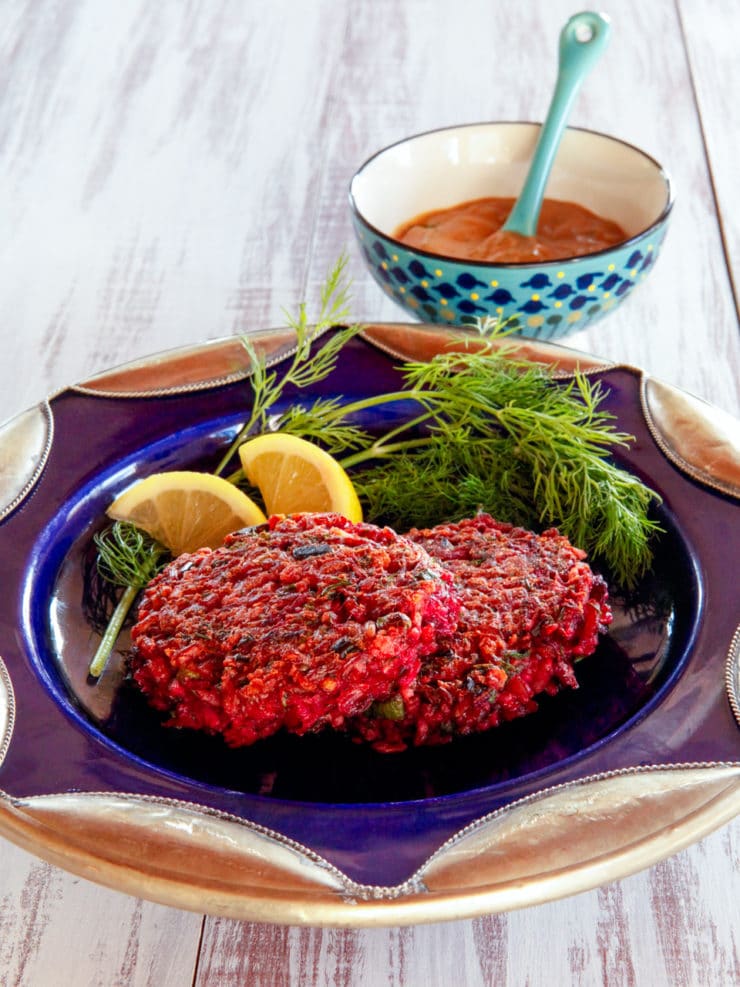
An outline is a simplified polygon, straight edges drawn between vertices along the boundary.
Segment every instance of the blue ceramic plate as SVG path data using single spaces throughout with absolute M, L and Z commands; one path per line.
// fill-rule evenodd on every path
M 213 467 L 249 406 L 248 359 L 238 340 L 229 339 L 145 360 L 73 387 L 6 424 L 0 432 L 0 542 L 4 588 L 0 612 L 0 833 L 81 874 L 160 901 L 238 917 L 347 925 L 426 921 L 545 900 L 617 877 L 659 859 L 732 817 L 739 807 L 738 604 L 729 561 L 740 556 L 737 421 L 631 368 L 611 366 L 547 343 L 526 349 L 529 358 L 555 363 L 565 378 L 576 364 L 602 381 L 618 426 L 637 437 L 621 461 L 663 497 L 658 516 L 663 527 L 652 571 L 630 596 L 613 596 L 615 620 L 595 655 L 579 665 L 579 688 L 542 701 L 538 713 L 490 732 L 438 747 L 385 756 L 337 735 L 275 737 L 243 750 L 229 750 L 219 739 L 167 728 L 124 678 L 120 654 L 97 684 L 85 672 L 98 639 L 85 613 L 83 579 L 92 534 L 105 524 L 104 509 L 131 480 L 164 469 Z M 456 331 L 404 326 L 370 326 L 343 351 L 337 370 L 316 392 L 349 400 L 397 388 L 399 355 L 423 359 L 456 338 Z M 290 334 L 282 330 L 253 337 L 274 364 L 291 349 Z

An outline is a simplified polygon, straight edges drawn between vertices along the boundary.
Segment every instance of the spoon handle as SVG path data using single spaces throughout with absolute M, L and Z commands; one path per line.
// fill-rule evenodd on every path
M 571 17 L 561 31 L 559 46 L 559 65 L 556 85 L 547 115 L 541 131 L 523 188 L 502 229 L 532 237 L 536 232 L 546 184 L 565 128 L 568 115 L 576 95 L 585 77 L 598 59 L 607 44 L 611 24 L 605 15 L 592 12 L 582 12 Z

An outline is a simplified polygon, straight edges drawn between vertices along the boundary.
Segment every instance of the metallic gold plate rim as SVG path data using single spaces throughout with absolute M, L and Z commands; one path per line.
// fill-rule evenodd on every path
M 96 386 L 95 381 L 110 375 L 105 373 L 64 389 L 94 397 L 129 399 L 154 398 L 188 394 L 229 385 L 248 379 L 253 370 L 249 353 L 245 345 L 243 352 L 243 365 L 238 369 L 187 382 L 151 388 L 108 388 Z M 236 336 L 219 337 L 198 345 L 172 348 L 115 368 L 119 376 L 123 376 L 129 368 L 140 369 L 162 365 L 175 360 L 184 352 L 213 349 L 224 347 L 247 338 L 252 342 L 267 341 L 286 330 L 274 327 Z M 264 354 L 266 367 L 270 368 L 283 360 L 294 356 L 297 350 L 297 343 L 280 344 L 272 353 Z M 333 327 L 327 327 L 314 338 L 319 339 Z
M 360 927 L 415 924 L 472 917 L 545 903 L 626 877 L 681 850 L 731 820 L 740 810 L 740 762 L 710 762 L 625 768 L 546 789 L 469 824 L 438 849 L 409 880 L 389 888 L 357 885 L 318 855 L 287 838 L 233 816 L 188 803 L 121 793 L 68 793 L 19 799 L 0 793 L 0 833 L 39 856 L 74 873 L 117 890 L 179 908 L 239 919 L 297 925 Z M 562 866 L 526 879 L 509 879 L 499 883 L 433 888 L 432 865 L 441 861 L 461 841 L 526 805 L 545 806 L 552 796 L 577 789 L 588 793 L 589 786 L 613 780 L 675 774 L 677 792 L 687 774 L 698 773 L 712 786 L 710 797 L 680 818 L 669 818 L 624 845 L 614 845 L 573 867 Z M 39 826 L 31 810 L 55 798 L 68 804 L 76 826 L 80 806 L 95 799 L 124 800 L 136 809 L 149 808 L 183 810 L 195 817 L 210 817 L 275 843 L 279 850 L 296 853 L 324 876 L 307 888 L 215 885 L 208 878 L 207 866 L 197 880 L 158 870 L 134 839 L 139 852 L 135 863 L 100 857 L 65 839 L 57 827 Z M 477 857 L 470 861 L 470 876 L 478 882 Z
M 101 387 L 95 382 L 113 374 L 117 377 L 124 377 L 129 369 L 135 372 L 144 368 L 165 366 L 169 361 L 176 361 L 183 352 L 197 352 L 199 346 L 195 345 L 179 347 L 155 353 L 60 390 L 59 395 L 66 390 L 95 397 L 129 399 L 152 398 L 186 394 L 227 385 L 248 379 L 252 369 L 248 351 L 244 348 L 244 365 L 237 370 L 216 374 L 187 382 L 148 388 L 118 387 Z M 519 339 L 514 343 L 503 339 L 497 346 L 512 346 L 515 352 L 524 359 L 553 367 L 555 376 L 568 378 L 576 368 L 585 373 L 594 373 L 619 365 L 559 344 L 545 341 Z M 474 343 L 480 337 L 464 326 L 441 327 L 420 323 L 363 323 L 359 337 L 388 355 L 402 360 L 410 357 L 408 352 L 386 341 L 382 337 L 394 332 L 426 333 L 438 341 L 445 338 L 451 341 L 458 339 Z M 265 363 L 268 368 L 295 354 L 298 346 L 281 344 L 274 352 L 266 356 Z M 204 353 L 237 343 L 244 336 L 225 336 L 206 341 L 200 347 Z M 267 341 L 285 329 L 275 327 L 248 333 L 249 341 Z M 315 337 L 319 339 L 333 327 L 327 327 Z

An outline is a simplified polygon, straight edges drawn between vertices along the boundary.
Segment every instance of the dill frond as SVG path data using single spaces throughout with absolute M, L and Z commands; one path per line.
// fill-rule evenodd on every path
M 348 319 L 349 284 L 346 278 L 347 257 L 343 254 L 328 274 L 322 288 L 319 312 L 315 318 L 310 320 L 306 304 L 301 302 L 295 315 L 285 312 L 287 325 L 296 333 L 295 351 L 287 367 L 278 374 L 276 370 L 268 370 L 264 360 L 260 358 L 248 336 L 242 337 L 242 344 L 250 356 L 252 367 L 250 382 L 252 396 L 250 416 L 242 426 L 214 471 L 218 475 L 222 475 L 229 466 L 238 447 L 250 436 L 283 428 L 283 416 L 274 417 L 273 410 L 288 388 L 308 389 L 325 379 L 335 368 L 338 357 L 345 344 L 361 330 L 357 324 L 343 325 Z M 330 327 L 337 327 L 335 332 L 328 336 L 314 353 L 314 344 Z
M 292 405 L 280 420 L 280 430 L 293 434 L 321 445 L 327 451 L 334 456 L 353 450 L 357 450 L 366 447 L 371 438 L 366 430 L 348 421 L 341 403 L 338 399 L 318 399 L 310 406 Z
M 638 479 L 616 465 L 611 457 L 616 448 L 628 446 L 633 437 L 615 428 L 614 417 L 600 406 L 605 396 L 601 382 L 577 373 L 569 383 L 555 383 L 546 368 L 518 362 L 492 346 L 479 352 L 443 353 L 424 363 L 410 362 L 403 366 L 405 391 L 423 410 L 406 436 L 397 427 L 389 444 L 382 435 L 364 451 L 346 458 L 343 464 L 361 468 L 355 482 L 373 520 L 375 510 L 385 523 L 423 525 L 459 518 L 482 508 L 502 520 L 527 526 L 556 526 L 575 544 L 606 562 L 619 582 L 629 587 L 648 569 L 652 557 L 650 539 L 660 526 L 649 517 L 649 509 L 660 499 Z
M 122 590 L 88 669 L 90 677 L 97 678 L 103 673 L 128 614 L 139 592 L 166 563 L 169 556 L 168 550 L 130 522 L 116 521 L 101 533 L 95 535 L 93 540 L 97 551 L 97 572 L 102 586 L 108 585 Z

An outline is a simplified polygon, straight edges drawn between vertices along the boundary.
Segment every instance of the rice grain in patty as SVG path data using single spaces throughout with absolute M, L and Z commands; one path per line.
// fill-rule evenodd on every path
M 438 636 L 455 628 L 459 607 L 450 574 L 417 543 L 371 524 L 353 524 L 337 514 L 307 514 L 271 518 L 267 524 L 228 536 L 223 546 L 178 557 L 145 590 L 133 632 L 132 674 L 153 707 L 170 713 L 170 725 L 221 733 L 231 746 L 248 745 L 283 728 L 301 734 L 326 725 L 340 727 L 375 701 L 406 694 L 415 682 L 422 657 L 436 649 Z
M 552 528 L 541 535 L 500 522 L 481 512 L 477 517 L 424 530 L 412 530 L 408 535 L 453 574 L 461 603 L 459 623 L 453 633 L 443 635 L 435 651 L 423 658 L 416 687 L 395 706 L 398 711 L 392 718 L 383 714 L 392 704 L 369 711 L 351 723 L 350 730 L 382 751 L 398 751 L 407 746 L 442 743 L 457 735 L 480 732 L 536 710 L 538 693 L 555 693 L 563 686 L 576 688 L 573 662 L 595 651 L 599 634 L 611 621 L 605 581 L 593 573 L 582 552 Z

